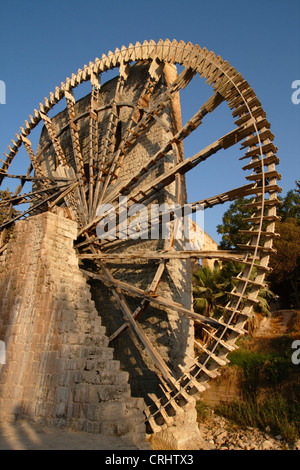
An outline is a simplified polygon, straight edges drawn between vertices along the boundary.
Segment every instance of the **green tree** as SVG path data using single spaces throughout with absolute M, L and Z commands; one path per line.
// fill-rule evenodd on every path
M 280 197 L 278 198 L 282 201 L 282 205 L 278 207 L 277 212 L 283 221 L 289 218 L 295 219 L 299 225 L 300 223 L 300 180 L 295 182 L 296 186 L 296 189 L 289 190 L 284 198 Z
M 300 284 L 299 277 L 300 266 L 299 249 L 300 237 L 299 233 L 300 219 L 300 180 L 297 179 L 295 188 L 288 191 L 285 197 L 278 197 L 282 204 L 277 209 L 277 214 L 281 217 L 281 221 L 276 223 L 276 231 L 281 236 L 274 241 L 274 247 L 278 253 L 271 255 L 270 262 L 273 272 L 266 277 L 270 283 L 271 289 L 275 294 L 279 295 L 284 308 L 288 308 L 296 306 L 300 309 L 299 290 Z M 221 224 L 217 226 L 217 232 L 223 236 L 219 246 L 220 249 L 238 249 L 238 244 L 243 244 L 248 241 L 248 237 L 243 236 L 239 231 L 249 228 L 245 218 L 251 216 L 252 212 L 245 205 L 250 201 L 246 198 L 241 198 L 232 203 L 229 208 L 224 214 Z
M 276 250 L 276 254 L 272 255 L 270 261 L 270 265 L 272 269 L 272 273 L 268 277 L 271 282 L 272 288 L 280 297 L 284 308 L 288 308 L 295 307 L 300 308 L 300 300 L 299 296 L 300 284 L 300 224 L 298 223 L 296 218 L 288 218 L 276 224 L 276 230 L 279 234 L 280 238 L 276 239 L 274 243 L 274 247 Z
M 250 217 L 253 213 L 253 209 L 246 208 L 246 204 L 249 203 L 249 199 L 245 198 L 239 198 L 230 205 L 228 210 L 223 214 L 222 224 L 217 225 L 217 233 L 222 234 L 222 239 L 218 247 L 223 250 L 236 249 L 238 248 L 238 244 L 243 244 L 247 242 L 248 238 L 244 235 L 240 233 L 240 230 L 246 230 L 249 226 L 247 222 L 245 222 L 245 218 Z
M 201 313 L 207 316 L 212 316 L 216 309 L 217 301 L 226 296 L 226 294 L 223 290 L 223 287 L 221 281 L 221 270 L 219 265 L 217 264 L 212 272 L 209 267 L 199 268 L 193 275 L 193 288 L 194 308 L 195 312 Z
M 193 275 L 193 287 L 194 311 L 207 316 L 218 318 L 222 313 L 222 309 L 233 297 L 229 294 L 238 283 L 237 277 L 243 269 L 243 265 L 237 262 L 228 261 L 221 265 L 217 264 L 212 272 L 208 267 L 198 269 Z M 274 297 L 274 293 L 270 290 L 267 285 L 261 288 L 257 297 L 258 303 L 255 307 L 255 311 L 266 315 L 269 314 L 269 301 Z M 255 278 L 255 271 L 253 271 L 251 278 Z M 248 290 L 252 287 L 249 285 Z

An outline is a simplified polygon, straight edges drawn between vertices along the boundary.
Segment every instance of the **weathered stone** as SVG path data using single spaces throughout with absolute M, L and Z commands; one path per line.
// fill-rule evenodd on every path
M 0 417 L 4 421 L 20 415 L 33 422 L 67 427 L 99 433 L 101 425 L 105 429 L 105 418 L 109 421 L 109 427 L 124 435 L 128 432 L 137 444 L 145 442 L 144 416 L 139 401 L 132 402 L 129 408 L 126 403 L 130 396 L 127 373 L 120 370 L 120 363 L 113 360 L 113 350 L 108 347 L 108 340 L 91 297 L 90 290 L 78 267 L 78 262 L 72 243 L 77 234 L 76 223 L 66 219 L 59 214 L 47 213 L 17 223 L 5 257 L 0 266 L 0 296 L 3 300 L 0 318 L 0 338 L 6 343 L 7 363 L 0 365 L 1 382 L 0 387 Z M 102 400 L 116 403 L 118 413 L 101 415 Z M 137 423 L 142 424 L 133 435 L 129 428 Z M 117 425 L 126 419 L 126 426 L 120 432 Z M 24 239 L 28 243 L 24 250 Z

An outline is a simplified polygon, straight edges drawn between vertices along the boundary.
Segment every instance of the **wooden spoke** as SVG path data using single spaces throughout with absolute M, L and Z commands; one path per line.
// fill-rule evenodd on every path
M 205 48 L 181 41 L 140 42 L 117 50 L 80 69 L 52 92 L 29 117 L 11 142 L 0 162 L 0 184 L 18 179 L 19 183 L 14 195 L 0 200 L 0 208 L 4 209 L 7 218 L 0 226 L 1 237 L 0 254 L 4 252 L 11 226 L 20 219 L 59 207 L 66 208 L 69 215 L 77 224 L 78 230 L 75 248 L 84 274 L 107 287 L 125 320 L 110 336 L 109 341 L 115 341 L 129 325 L 150 358 L 161 385 L 161 394 L 148 393 L 152 403 L 145 411 L 145 420 L 154 432 L 173 423 L 173 414 L 179 414 L 192 398 L 207 388 L 210 381 L 219 375 L 219 368 L 228 363 L 228 353 L 236 348 L 236 339 L 244 333 L 266 275 L 270 269 L 268 265 L 276 235 L 275 224 L 279 219 L 277 212 L 280 175 L 275 168 L 279 162 L 273 134 L 261 104 L 250 85 L 229 63 Z M 245 178 L 245 184 L 221 193 L 212 189 L 213 196 L 200 195 L 201 199 L 188 205 L 191 212 L 212 207 L 249 196 L 250 215 L 244 219 L 249 227 L 239 232 L 245 239 L 237 251 L 209 250 L 184 250 L 184 243 L 176 243 L 180 220 L 186 203 L 185 174 L 221 150 L 225 151 L 240 142 L 237 159 Z M 234 288 L 229 292 L 227 305 L 218 307 L 221 315 L 218 320 L 193 312 L 188 303 L 173 301 L 159 294 L 159 286 L 173 288 L 177 281 L 172 278 L 175 270 L 184 270 L 192 259 L 231 261 L 241 266 L 241 271 L 234 279 Z M 154 201 L 171 201 L 176 204 L 176 215 L 166 207 L 159 212 L 156 224 L 161 227 L 164 215 L 170 220 L 170 239 L 148 243 L 147 237 L 140 238 L 135 245 L 125 239 L 101 240 L 97 237 L 96 225 L 105 218 L 96 215 L 99 204 L 109 204 L 116 217 L 116 229 L 120 228 L 122 203 L 120 197 L 127 199 L 127 210 L 137 203 L 149 206 Z M 150 305 L 179 317 L 181 323 L 198 322 L 204 338 L 195 342 L 197 354 L 179 374 L 179 364 L 174 365 L 176 372 L 162 358 L 159 343 L 154 347 L 144 329 L 144 312 Z M 222 103 L 226 103 L 231 111 L 235 128 L 189 158 L 184 159 L 183 143 Z M 187 86 L 197 73 L 213 90 L 212 95 L 185 124 L 181 123 L 179 92 Z M 141 273 L 145 270 L 144 289 L 117 279 L 112 273 L 117 267 L 124 272 L 127 266 Z M 30 165 L 26 173 L 17 175 L 11 168 L 22 144 L 28 153 Z M 40 122 L 44 123 L 48 136 L 41 138 L 38 153 L 33 151 L 31 133 Z M 76 104 L 73 92 L 81 83 L 89 81 L 91 85 L 91 93 Z M 100 87 L 102 72 L 119 68 L 119 76 Z M 51 119 L 49 113 L 60 101 L 66 99 L 66 109 Z M 132 312 L 124 295 L 134 298 L 138 305 Z M 150 233 L 151 224 L 149 219 L 139 234 Z M 174 65 L 182 66 L 182 72 L 174 79 Z M 16 215 L 14 208 L 27 204 L 27 209 Z M 25 182 L 34 187 L 24 192 Z M 136 72 L 141 78 L 132 85 Z
M 62 182 L 64 181 L 69 183 L 70 179 L 66 177 L 42 176 L 44 177 L 33 176 L 19 175 L 10 174 L 6 173 L 4 177 L 7 178 L 18 179 L 25 182 L 39 182 L 48 181 L 52 183 L 53 182 Z M 0 173 L 1 175 L 1 171 L 0 169 Z
M 51 186 L 46 189 L 35 190 L 28 193 L 15 195 L 15 196 L 0 200 L 0 207 L 9 206 L 7 205 L 13 204 L 14 206 L 26 203 L 33 203 L 41 199 L 51 191 L 49 190 L 57 190 L 57 185 L 52 185 L 54 186 Z
M 251 124 L 248 129 L 239 128 L 232 131 L 208 146 L 193 156 L 175 165 L 175 166 L 165 173 L 149 183 L 143 186 L 143 189 L 137 188 L 132 190 L 129 195 L 128 202 L 132 201 L 142 203 L 150 200 L 152 196 L 156 194 L 159 190 L 172 183 L 176 179 L 176 174 L 180 173 L 182 175 L 189 171 L 218 151 L 236 143 L 245 137 L 254 128 Z M 97 217 L 79 231 L 79 235 L 94 226 L 100 221 L 101 217 Z M 102 202 L 105 203 L 112 203 L 114 200 L 114 196 L 108 198 Z M 119 190 L 118 194 L 124 194 Z
M 23 142 L 29 157 L 31 161 L 31 163 L 37 175 L 42 178 L 45 178 L 46 175 L 44 173 L 39 162 L 38 161 L 33 151 L 31 143 L 29 139 L 22 134 L 22 140 Z M 48 184 L 44 179 L 44 185 L 47 186 Z
M 193 250 L 179 251 L 174 251 L 155 252 L 145 251 L 136 251 L 132 253 L 108 253 L 86 254 L 77 255 L 79 259 L 101 259 L 106 262 L 138 259 L 145 259 L 149 260 L 154 259 L 163 259 L 167 260 L 172 259 L 188 259 L 192 258 L 199 259 L 218 259 L 222 261 L 229 260 L 242 261 L 244 258 L 244 253 L 235 251 L 211 250 Z
M 90 106 L 89 127 L 89 182 L 88 180 L 89 188 L 89 194 L 88 198 L 89 204 L 89 216 L 91 217 L 93 201 L 93 192 L 95 181 L 94 168 L 96 171 L 96 167 L 98 159 L 98 138 L 99 140 L 98 131 L 98 115 L 97 111 L 99 99 L 100 86 L 100 82 L 98 78 L 92 72 L 91 79 L 91 83 L 92 87 L 91 94 Z
M 155 165 L 171 151 L 174 145 L 180 143 L 192 132 L 199 127 L 202 122 L 203 117 L 218 107 L 225 99 L 218 93 L 215 93 L 212 97 L 208 99 L 204 105 L 199 110 L 176 134 L 172 134 L 167 144 L 163 146 L 145 166 L 128 181 L 127 181 L 125 187 L 122 183 L 115 188 L 116 189 L 109 194 L 109 201 L 113 201 L 116 196 L 118 197 L 120 193 L 124 195 L 128 194 L 142 179 L 148 172 L 152 171 Z
M 40 113 L 40 114 L 43 120 L 54 149 L 58 163 L 62 165 L 67 165 L 66 159 L 60 143 L 58 138 L 53 127 L 51 119 L 45 114 L 41 112 Z
M 196 73 L 189 68 L 188 68 L 183 71 L 169 87 L 163 95 L 157 99 L 155 103 L 149 109 L 144 111 L 144 114 L 139 113 L 142 117 L 138 120 L 136 125 L 133 125 L 137 119 L 137 110 L 141 108 L 141 106 L 134 111 L 133 118 L 116 154 L 114 156 L 109 175 L 111 175 L 112 169 L 117 170 L 118 162 L 122 161 L 128 150 L 136 141 L 144 130 L 162 111 L 168 104 L 176 92 L 177 93 L 180 89 L 184 89 Z M 107 187 L 111 178 L 107 178 L 103 188 L 101 197 L 98 204 L 101 204 L 105 195 Z M 156 72 L 153 76 L 157 76 Z
M 67 103 L 67 107 L 69 120 L 69 124 L 71 136 L 73 150 L 73 154 L 75 163 L 76 171 L 76 176 L 78 180 L 80 192 L 80 202 L 82 207 L 81 213 L 82 221 L 85 222 L 87 221 L 87 215 L 88 211 L 85 192 L 84 185 L 86 179 L 85 176 L 83 159 L 80 146 L 78 128 L 77 124 L 75 122 L 76 115 L 75 114 L 75 99 L 73 93 L 65 89 L 65 95 Z
M 66 189 L 65 185 L 57 188 L 55 192 L 42 199 L 40 202 L 38 202 L 29 208 L 29 209 L 6 221 L 0 225 L 0 230 L 9 226 L 16 221 L 29 214 L 34 214 L 38 213 L 38 210 L 40 210 L 41 206 L 47 206 L 47 202 L 49 201 L 58 195 L 61 191 Z
M 121 146 L 122 151 L 126 156 L 126 150 L 132 146 L 145 128 L 153 120 L 155 115 L 159 115 L 162 111 L 168 104 L 172 98 L 180 89 L 184 89 L 192 79 L 196 73 L 191 68 L 187 68 L 181 72 L 181 73 L 162 95 L 157 99 L 138 122 L 136 126 L 133 127 L 128 138 Z
M 112 156 L 114 152 L 116 143 L 116 137 L 119 120 L 119 114 L 117 105 L 119 100 L 122 98 L 123 89 L 130 70 L 129 66 L 122 63 L 120 67 L 120 72 L 113 99 L 111 103 L 109 118 L 106 130 L 106 134 L 102 145 L 100 154 L 101 162 L 100 170 L 97 177 L 93 205 L 93 214 L 95 213 L 99 203 L 99 199 L 107 187 L 110 180 L 111 175 L 113 171 L 112 164 L 109 164 L 109 160 Z M 101 193 L 99 192 L 101 187 Z
M 184 174 L 220 150 L 227 148 L 243 139 L 254 128 L 250 125 L 249 128 L 239 128 L 232 131 L 214 142 L 193 156 L 176 165 L 167 172 L 152 182 L 143 187 L 143 193 L 149 193 L 142 199 L 149 199 L 149 194 L 157 191 L 161 188 L 173 182 L 177 173 Z M 138 188 L 135 190 L 131 191 L 130 199 L 137 198 L 141 190 Z M 104 203 L 112 201 L 110 197 L 103 201 Z
M 137 103 L 133 110 L 123 138 L 122 139 L 118 149 L 112 157 L 111 161 L 108 160 L 106 167 L 106 173 L 107 173 L 103 187 L 101 197 L 99 203 L 100 204 L 105 196 L 106 190 L 113 177 L 117 178 L 119 172 L 125 155 L 126 155 L 123 150 L 123 146 L 130 138 L 133 132 L 133 127 L 138 125 L 146 111 L 148 105 L 156 84 L 161 76 L 164 65 L 156 60 L 153 60 L 149 68 L 149 77 L 144 86 L 137 101 Z
M 143 290 L 112 278 L 113 277 L 108 278 L 102 275 L 93 273 L 82 269 L 81 271 L 88 276 L 119 288 L 127 293 L 127 294 L 143 298 L 154 304 L 157 304 L 164 307 L 172 309 L 195 321 L 202 323 L 209 324 L 215 327 L 219 327 L 219 322 L 216 320 L 196 313 L 181 306 L 181 304 L 165 299 L 158 295 L 154 295 L 150 294 Z

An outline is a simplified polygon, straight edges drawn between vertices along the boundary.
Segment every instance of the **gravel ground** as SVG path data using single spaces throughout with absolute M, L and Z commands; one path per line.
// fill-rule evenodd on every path
M 0 423 L 0 450 L 116 450 L 140 450 L 134 444 L 124 439 L 112 436 L 97 435 L 83 432 L 75 432 L 58 429 L 46 428 L 40 429 L 33 426 L 27 422 L 23 421 L 13 425 Z M 300 440 L 293 443 L 286 442 L 281 435 L 272 435 L 268 427 L 265 431 L 261 431 L 254 428 L 241 428 L 234 426 L 227 420 L 216 415 L 213 415 L 203 423 L 200 423 L 200 430 L 203 441 L 203 445 L 202 449 L 209 450 L 300 450 Z M 145 443 L 141 450 L 147 450 L 151 451 L 149 444 Z
M 212 415 L 208 420 L 200 424 L 200 430 L 204 441 L 212 450 L 216 449 L 223 450 L 300 450 L 300 440 L 293 443 L 286 442 L 281 435 L 272 435 L 269 428 L 264 431 L 249 427 L 244 429 L 233 425 L 225 419 L 216 415 Z

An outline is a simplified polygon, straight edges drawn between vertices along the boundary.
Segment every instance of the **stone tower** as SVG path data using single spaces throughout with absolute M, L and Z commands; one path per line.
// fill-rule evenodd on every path
M 18 223 L 1 264 L 1 294 L 2 304 L 0 337 L 7 345 L 7 365 L 0 365 L 1 383 L 0 413 L 3 418 L 20 415 L 48 425 L 63 425 L 92 432 L 109 432 L 128 437 L 137 443 L 142 442 L 145 435 L 143 408 L 149 401 L 148 393 L 160 393 L 157 370 L 132 330 L 128 328 L 109 344 L 109 337 L 125 322 L 108 287 L 96 280 L 86 278 L 80 268 L 88 269 L 88 262 L 78 261 L 75 251 L 78 227 L 76 217 L 58 206 L 53 214 L 49 212 Z M 179 377 L 182 369 L 193 357 L 194 322 L 173 310 L 157 308 L 149 305 L 138 320 L 152 344 L 167 364 Z M 149 67 L 148 63 L 139 63 L 131 67 L 121 98 L 116 97 L 117 78 L 113 79 L 103 85 L 99 94 L 98 111 L 99 149 L 103 147 L 113 100 L 117 99 L 118 127 L 114 144 L 116 150 L 125 132 L 133 108 L 146 79 Z M 176 95 L 158 119 L 154 121 L 127 154 L 117 179 L 125 184 L 130 176 L 145 165 L 150 159 L 168 140 L 170 131 L 175 133 L 181 123 L 179 96 Z M 189 260 L 171 260 L 164 272 L 156 292 L 191 310 L 191 266 Z M 129 261 L 125 263 L 110 263 L 110 269 L 115 278 L 147 290 L 156 274 L 157 262 Z M 75 102 L 76 121 L 84 163 L 88 165 L 89 112 L 90 94 Z M 109 244 L 107 250 L 111 253 L 131 252 L 142 249 L 152 250 L 165 249 L 171 241 L 160 239 L 117 240 Z M 76 170 L 66 109 L 51 119 L 70 168 Z M 185 182 L 182 178 L 157 192 L 149 204 L 182 204 L 186 202 Z M 183 159 L 183 147 L 176 145 L 154 168 L 150 175 L 141 179 L 143 186 Z M 37 153 L 41 155 L 40 163 L 44 171 L 55 171 L 57 167 L 56 157 L 45 127 L 42 132 Z M 166 65 L 151 99 L 155 99 L 176 77 L 176 66 Z M 185 416 L 192 437 L 198 436 L 194 410 L 190 408 L 190 414 Z M 184 422 L 180 420 L 174 433 L 177 444 L 160 444 L 178 448 Z M 137 299 L 125 296 L 133 312 L 138 304 Z M 184 249 L 185 240 L 175 240 L 178 249 Z M 112 184 L 108 189 L 108 194 L 115 189 Z

